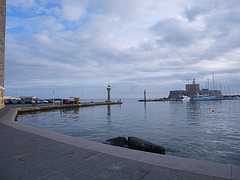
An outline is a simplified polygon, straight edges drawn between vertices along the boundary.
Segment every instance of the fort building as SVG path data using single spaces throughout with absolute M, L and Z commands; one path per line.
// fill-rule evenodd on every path
M 198 84 L 196 84 L 195 79 L 193 79 L 193 83 L 191 84 L 186 84 L 186 90 L 178 90 L 170 91 L 168 98 L 169 99 L 175 100 L 179 99 L 179 96 L 182 95 L 187 96 L 191 98 L 197 97 L 196 96 L 197 94 L 202 95 L 207 95 L 212 96 L 223 97 L 221 91 L 222 90 L 214 90 L 204 89 L 200 90 L 200 85 Z
M 4 78 L 5 60 L 5 35 L 6 17 L 6 0 L 0 0 L 0 108 L 4 107 Z

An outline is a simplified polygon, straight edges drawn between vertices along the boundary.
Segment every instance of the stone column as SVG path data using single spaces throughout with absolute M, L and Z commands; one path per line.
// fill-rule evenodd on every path
M 4 79 L 5 59 L 5 35 L 6 17 L 6 0 L 0 0 L 0 109 L 4 104 L 3 98 L 4 88 Z
M 108 92 L 108 102 L 111 102 L 111 97 L 110 92 L 111 88 L 109 87 L 107 88 Z

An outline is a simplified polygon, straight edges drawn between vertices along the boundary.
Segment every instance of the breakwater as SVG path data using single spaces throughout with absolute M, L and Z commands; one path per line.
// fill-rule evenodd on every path
M 18 108 L 18 114 L 21 114 L 27 112 L 39 111 L 43 111 L 55 109 L 73 108 L 83 107 L 94 106 L 109 105 L 113 105 L 122 104 L 122 102 L 97 102 L 95 103 L 91 103 L 75 104 L 70 104 L 54 105 L 38 106 L 28 107 Z

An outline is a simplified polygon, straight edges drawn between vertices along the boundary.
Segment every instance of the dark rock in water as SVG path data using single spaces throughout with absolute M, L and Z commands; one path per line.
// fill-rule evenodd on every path
M 128 137 L 128 147 L 131 149 L 139 150 L 149 152 L 157 153 L 161 154 L 165 154 L 165 148 L 163 147 L 152 143 L 135 137 Z
M 136 137 L 128 137 L 128 142 L 125 137 L 123 137 L 120 136 L 115 138 L 109 139 L 102 143 L 107 144 L 122 147 L 124 147 L 132 149 L 144 151 L 149 152 L 157 153 L 161 154 L 165 154 L 165 148 L 163 147 L 152 143 L 141 139 Z
M 111 139 L 109 139 L 102 143 L 116 146 L 125 147 L 127 145 L 127 141 L 125 137 L 120 137 L 119 135 L 119 137 Z

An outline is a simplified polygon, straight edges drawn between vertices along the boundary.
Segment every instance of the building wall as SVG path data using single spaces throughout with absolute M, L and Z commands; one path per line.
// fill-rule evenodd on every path
M 186 91 L 191 94 L 195 94 L 200 92 L 200 85 L 198 84 L 186 84 Z
M 0 110 L 3 106 L 4 108 L 4 91 L 2 90 L 0 90 Z
M 209 95 L 209 89 L 202 89 L 200 94 L 203 95 Z
M 6 17 L 6 0 L 0 0 L 0 107 L 4 105 L 3 101 L 4 85 L 4 79 L 5 59 L 5 35 Z
M 209 90 L 209 95 L 212 96 L 223 97 L 222 92 L 221 94 L 221 90 Z
M 177 100 L 179 97 L 179 95 L 187 95 L 186 91 L 182 90 L 176 90 L 174 91 L 170 91 L 170 93 L 168 97 L 168 99 Z

